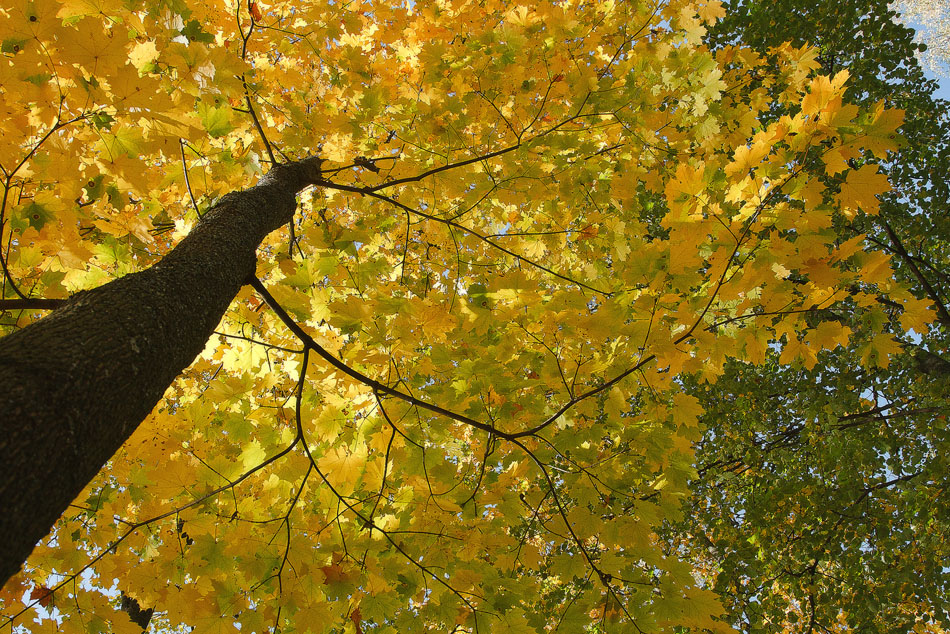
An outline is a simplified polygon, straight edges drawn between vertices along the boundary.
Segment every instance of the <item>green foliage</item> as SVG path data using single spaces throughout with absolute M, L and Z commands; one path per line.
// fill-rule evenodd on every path
M 706 434 L 697 449 L 699 477 L 693 484 L 692 512 L 668 534 L 670 541 L 687 550 L 711 572 L 736 624 L 745 632 L 774 632 L 778 624 L 792 632 L 841 627 L 850 632 L 914 632 L 925 623 L 946 623 L 950 576 L 945 566 L 950 523 L 945 493 L 947 485 L 948 343 L 949 316 L 946 312 L 950 278 L 948 203 L 950 124 L 946 103 L 931 97 L 935 86 L 920 70 L 911 31 L 896 22 L 886 1 L 825 3 L 734 2 L 708 38 L 714 47 L 741 40 L 764 52 L 786 41 L 816 43 L 823 72 L 849 71 L 849 98 L 868 105 L 880 101 L 905 111 L 902 148 L 880 165 L 895 188 L 883 196 L 880 215 L 837 220 L 834 227 L 842 242 L 864 234 L 867 248 L 890 254 L 897 274 L 918 297 L 938 307 L 940 320 L 930 326 L 914 322 L 882 297 L 875 307 L 828 312 L 819 319 L 836 319 L 848 325 L 855 334 L 849 345 L 820 353 L 813 368 L 780 366 L 777 351 L 760 367 L 732 361 L 714 385 L 686 379 L 685 385 L 706 407 Z M 896 336 L 901 349 L 885 368 L 875 363 L 871 331 L 878 325 Z M 840 186 L 842 179 L 829 171 L 828 186 Z M 855 153 L 847 163 L 860 164 L 867 156 Z M 868 288 L 883 288 L 872 279 Z

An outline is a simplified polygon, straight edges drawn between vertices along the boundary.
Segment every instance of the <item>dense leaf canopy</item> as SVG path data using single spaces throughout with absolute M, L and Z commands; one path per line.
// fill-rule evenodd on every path
M 846 315 L 835 309 L 812 317 L 816 320 L 843 319 L 855 332 L 849 345 L 821 353 L 813 369 L 781 367 L 778 352 L 760 368 L 732 362 L 715 386 L 686 382 L 706 409 L 707 433 L 696 456 L 700 476 L 693 484 L 692 514 L 671 535 L 701 561 L 722 571 L 717 581 L 718 590 L 744 631 L 803 630 L 846 626 L 860 632 L 904 632 L 934 621 L 946 623 L 948 584 L 945 539 L 950 533 L 944 500 L 947 483 L 947 332 L 948 264 L 947 181 L 950 128 L 946 104 L 930 97 L 935 87 L 918 68 L 912 33 L 897 23 L 888 2 L 845 2 L 832 4 L 735 2 L 709 36 L 714 47 L 741 40 L 763 52 L 786 41 L 816 44 L 824 73 L 849 69 L 849 96 L 863 105 L 881 101 L 905 111 L 902 148 L 880 166 L 895 189 L 881 196 L 881 214 L 835 224 L 841 240 L 864 232 L 868 249 L 891 254 L 898 278 L 938 308 L 938 320 L 929 327 L 909 324 L 886 302 L 869 312 Z M 877 322 L 900 341 L 901 349 L 886 367 L 868 365 L 865 344 Z M 841 175 L 826 169 L 829 186 L 841 186 Z
M 256 278 L 239 293 L 206 347 L 0 594 L 4 626 L 20 631 L 139 632 L 148 621 L 156 632 L 453 632 L 908 631 L 945 620 L 946 495 L 945 280 L 946 120 L 933 120 L 906 30 L 881 31 L 879 65 L 863 63 L 863 49 L 808 26 L 769 37 L 768 3 L 744 3 L 727 16 L 719 2 L 419 2 L 397 7 L 373 2 L 19 0 L 0 10 L 0 167 L 4 330 L 17 330 L 42 317 L 45 301 L 91 288 L 158 262 L 223 194 L 248 187 L 277 163 L 322 157 L 322 182 L 300 195 L 295 220 L 260 245 Z M 881 7 L 865 14 L 892 24 Z

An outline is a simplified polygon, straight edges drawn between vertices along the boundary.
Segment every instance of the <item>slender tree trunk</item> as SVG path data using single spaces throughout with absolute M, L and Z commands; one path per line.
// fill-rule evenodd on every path
M 254 188 L 224 196 L 197 224 L 190 234 L 154 267 L 119 279 L 94 290 L 78 293 L 47 317 L 0 340 L 0 585 L 16 572 L 24 560 L 81 491 L 149 413 L 175 378 L 199 354 L 244 281 L 255 272 L 256 249 L 267 234 L 291 220 L 296 208 L 295 194 L 306 185 L 319 182 L 319 158 L 274 167 Z

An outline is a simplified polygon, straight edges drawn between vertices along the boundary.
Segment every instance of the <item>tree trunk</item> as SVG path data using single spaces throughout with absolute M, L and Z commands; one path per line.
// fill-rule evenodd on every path
M 295 194 L 306 185 L 320 182 L 320 159 L 314 158 L 273 168 L 254 188 L 225 195 L 198 223 L 185 239 L 152 268 L 120 278 L 99 288 L 74 294 L 62 307 L 41 320 L 0 340 L 0 585 L 16 572 L 38 541 L 46 535 L 62 513 L 149 413 L 175 378 L 199 354 L 242 284 L 255 272 L 256 249 L 267 234 L 291 220 L 296 208 Z

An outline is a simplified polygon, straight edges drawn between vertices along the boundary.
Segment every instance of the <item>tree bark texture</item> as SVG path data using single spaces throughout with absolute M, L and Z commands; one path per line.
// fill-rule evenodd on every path
M 200 353 L 238 290 L 255 270 L 256 249 L 266 235 L 294 218 L 297 191 L 319 181 L 319 158 L 274 167 L 255 187 L 223 196 L 176 247 L 152 268 L 122 277 L 99 288 L 74 294 L 63 306 L 34 324 L 0 339 L 0 585 L 16 573 L 37 542 L 47 534 L 61 514 L 146 417 L 178 374 Z

